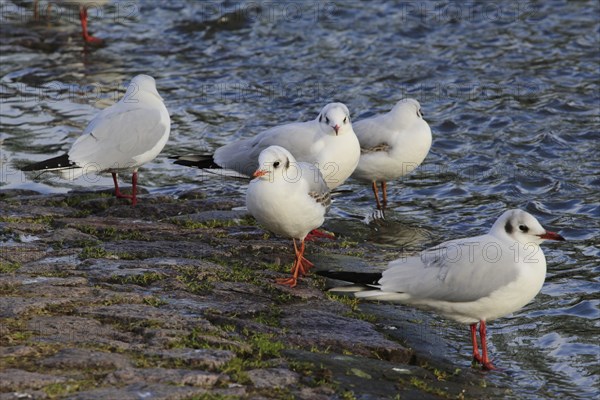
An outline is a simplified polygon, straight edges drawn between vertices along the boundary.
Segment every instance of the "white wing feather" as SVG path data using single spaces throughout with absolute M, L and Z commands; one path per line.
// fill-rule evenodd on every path
M 91 122 L 69 151 L 69 158 L 82 167 L 91 165 L 96 166 L 99 171 L 115 169 L 130 169 L 138 167 L 148 161 L 144 155 L 154 149 L 169 132 L 170 127 L 169 120 L 163 113 L 138 103 L 134 104 L 118 103 L 99 113 Z
M 320 130 L 316 121 L 308 121 L 306 122 L 293 123 L 272 128 L 262 132 L 256 136 L 231 143 L 216 150 L 214 157 L 216 163 L 224 168 L 231 169 L 249 176 L 258 168 L 258 157 L 261 151 L 272 145 L 277 145 L 289 150 L 293 150 L 293 154 L 296 159 L 311 163 L 315 162 L 314 155 L 318 151 Z

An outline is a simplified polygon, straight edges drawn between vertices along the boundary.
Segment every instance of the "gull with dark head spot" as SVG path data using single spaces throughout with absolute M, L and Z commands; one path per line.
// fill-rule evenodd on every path
M 328 187 L 332 189 L 342 184 L 352 173 L 358 164 L 360 156 L 360 146 L 351 124 L 348 108 L 343 103 L 328 103 L 314 120 L 305 122 L 298 122 L 274 127 L 260 133 L 255 136 L 230 143 L 219 148 L 215 151 L 214 156 L 208 155 L 191 155 L 177 157 L 176 164 L 202 168 L 223 168 L 233 170 L 250 177 L 258 167 L 257 161 L 260 153 L 269 146 L 281 146 L 290 152 L 296 160 L 309 163 L 318 167 Z
M 261 152 L 258 158 L 258 167 L 253 175 L 255 179 L 250 182 L 246 196 L 246 204 L 249 211 L 261 225 L 276 234 L 292 238 L 294 243 L 295 259 L 292 269 L 292 277 L 278 280 L 279 283 L 293 287 L 297 285 L 298 278 L 306 273 L 313 264 L 304 257 L 305 245 L 305 239 L 310 231 L 318 228 L 323 224 L 325 215 L 331 205 L 330 192 L 319 171 L 314 165 L 302 162 L 297 162 L 293 155 L 285 149 L 279 146 L 270 146 Z M 297 246 L 296 240 L 300 241 L 300 247 Z
M 154 78 L 147 75 L 137 75 L 131 81 L 123 98 L 117 103 L 99 112 L 72 146 L 67 154 L 26 166 L 22 171 L 56 171 L 65 179 L 74 179 L 92 172 L 97 173 L 108 172 L 112 174 L 116 198 L 128 198 L 132 200 L 132 205 L 136 206 L 137 171 L 143 165 L 153 160 L 161 151 L 169 138 L 170 128 L 170 117 L 162 98 L 158 93 Z M 121 194 L 116 175 L 121 172 L 132 172 L 132 195 Z
M 378 209 L 383 210 L 387 204 L 387 181 L 395 180 L 410 173 L 420 165 L 430 150 L 432 139 L 431 131 L 421 112 L 420 104 L 415 99 L 405 99 L 400 101 L 387 113 L 355 122 L 353 126 L 360 143 L 361 151 L 360 161 L 352 176 L 357 179 L 371 183 Z M 380 202 L 378 191 L 377 182 L 381 182 L 383 198 Z
M 533 215 L 518 209 L 504 211 L 486 235 L 448 241 L 422 252 L 420 256 L 400 258 L 389 263 L 389 268 L 382 273 L 358 273 L 338 271 L 317 271 L 324 276 L 368 285 L 363 290 L 355 293 L 358 298 L 408 304 L 431 310 L 458 322 L 470 325 L 474 361 L 487 370 L 495 369 L 487 353 L 486 323 L 519 310 L 533 299 L 542 288 L 546 272 L 546 259 L 539 245 L 545 240 L 565 240 L 561 235 L 545 230 Z M 478 322 L 482 351 L 480 355 L 477 340 L 477 326 Z

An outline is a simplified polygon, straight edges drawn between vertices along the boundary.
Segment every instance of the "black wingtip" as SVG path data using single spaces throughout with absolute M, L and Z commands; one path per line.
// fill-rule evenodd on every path
M 382 273 L 370 272 L 362 272 L 340 271 L 327 271 L 321 270 L 314 273 L 332 279 L 340 280 L 364 285 L 376 285 L 382 277 Z
M 168 157 L 171 159 L 175 159 L 174 164 L 181 165 L 189 167 L 193 167 L 201 169 L 220 169 L 221 167 L 215 163 L 213 156 L 208 154 L 206 155 L 198 155 L 178 156 Z
M 72 168 L 76 165 L 69 160 L 68 154 L 65 154 L 49 159 L 33 164 L 23 167 L 21 171 L 36 171 L 52 169 L 68 168 Z

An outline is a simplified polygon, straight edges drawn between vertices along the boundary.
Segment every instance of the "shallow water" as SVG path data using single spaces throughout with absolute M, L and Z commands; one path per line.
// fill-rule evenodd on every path
M 482 234 L 507 207 L 521 207 L 537 216 L 544 226 L 560 231 L 569 242 L 544 244 L 549 274 L 541 294 L 518 314 L 491 323 L 491 350 L 506 374 L 489 374 L 484 378 L 513 388 L 514 398 L 589 398 L 597 394 L 599 353 L 598 340 L 599 212 L 597 203 L 600 106 L 598 78 L 599 3 L 595 1 L 495 2 L 273 2 L 114 2 L 91 11 L 90 31 L 107 41 L 103 48 L 87 48 L 81 42 L 76 12 L 54 3 L 50 17 L 34 20 L 29 2 L 2 1 L 0 59 L 0 187 L 57 192 L 83 187 L 110 187 L 109 176 L 66 182 L 47 174 L 35 179 L 18 171 L 18 166 L 65 152 L 96 112 L 120 98 L 129 79 L 140 72 L 153 75 L 173 119 L 171 139 L 159 158 L 141 170 L 140 183 L 151 192 L 174 194 L 199 186 L 209 195 L 243 196 L 245 188 L 237 182 L 213 177 L 199 177 L 197 171 L 172 165 L 167 156 L 209 150 L 277 124 L 314 118 L 323 105 L 336 99 L 348 105 L 354 120 L 388 110 L 397 100 L 407 96 L 419 99 L 434 136 L 433 148 L 422 167 L 408 178 L 389 184 L 392 208 L 385 221 L 366 225 L 361 221 L 374 211 L 371 190 L 351 180 L 343 187 L 354 190 L 336 204 L 325 227 L 353 240 L 377 242 L 381 254 L 371 256 L 379 266 L 402 251 L 416 251 L 447 238 Z M 461 366 L 469 365 L 467 328 L 433 319 L 449 360 Z M 368 305 L 368 309 L 401 321 L 401 307 Z M 40 15 L 47 15 L 47 2 L 41 2 Z

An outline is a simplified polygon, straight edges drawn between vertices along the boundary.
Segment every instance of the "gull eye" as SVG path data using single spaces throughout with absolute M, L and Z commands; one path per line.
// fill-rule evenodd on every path
M 344 124 L 346 124 L 348 119 L 346 116 L 343 121 Z
M 329 122 L 330 122 L 328 117 L 325 118 L 327 124 L 329 124 Z
M 420 109 L 418 110 L 417 111 L 417 115 L 419 118 L 423 118 L 423 114 Z
M 280 164 L 280 163 L 281 162 L 277 161 L 273 163 L 273 167 L 276 168 L 278 168 Z
M 519 230 L 523 232 L 526 232 L 530 229 L 525 225 L 521 224 L 520 226 L 519 224 Z

